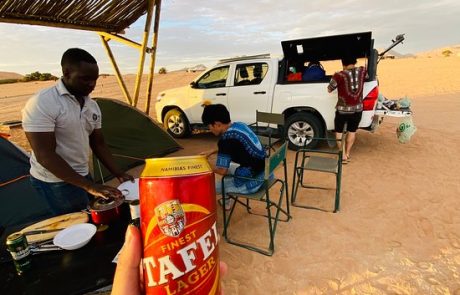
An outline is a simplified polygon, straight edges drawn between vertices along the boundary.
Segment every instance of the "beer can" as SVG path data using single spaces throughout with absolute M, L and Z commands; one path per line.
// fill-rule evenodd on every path
M 216 223 L 217 218 L 214 174 L 205 156 L 186 157 L 147 159 L 146 164 L 139 181 L 141 222 L 141 229 L 143 240 L 143 255 L 144 281 L 146 294 L 163 294 L 167 295 L 194 294 L 218 294 L 220 290 L 218 242 Z
M 31 268 L 31 257 L 30 248 L 27 241 L 26 236 L 20 232 L 15 233 L 11 234 L 7 237 L 6 243 L 6 247 L 12 256 L 15 266 L 17 273 L 20 275 L 27 271 Z

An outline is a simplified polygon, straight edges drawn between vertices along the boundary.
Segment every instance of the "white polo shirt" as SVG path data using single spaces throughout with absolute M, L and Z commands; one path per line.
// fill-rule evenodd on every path
M 82 109 L 77 99 L 71 94 L 67 90 L 61 79 L 59 79 L 55 86 L 45 89 L 30 98 L 22 111 L 22 122 L 24 131 L 29 132 L 54 132 L 56 140 L 56 153 L 62 157 L 76 172 L 85 177 L 89 172 L 88 166 L 90 153 L 89 136 L 94 131 L 92 130 L 101 128 L 101 112 L 99 106 L 88 96 L 84 98 L 85 102 Z M 31 167 L 30 173 L 33 177 L 46 182 L 61 182 L 62 180 L 58 178 L 44 167 L 38 163 L 33 151 L 30 159 Z

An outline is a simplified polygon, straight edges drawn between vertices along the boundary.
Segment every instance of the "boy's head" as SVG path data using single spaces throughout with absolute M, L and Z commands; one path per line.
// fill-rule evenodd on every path
M 352 56 L 345 56 L 343 57 L 342 57 L 341 61 L 343 66 L 355 65 L 357 62 L 357 61 L 356 57 Z
M 223 128 L 231 122 L 230 115 L 227 109 L 224 105 L 220 104 L 213 104 L 209 105 L 205 105 L 202 116 L 202 121 L 204 125 L 207 125 L 211 132 L 215 135 L 219 135 L 225 131 Z

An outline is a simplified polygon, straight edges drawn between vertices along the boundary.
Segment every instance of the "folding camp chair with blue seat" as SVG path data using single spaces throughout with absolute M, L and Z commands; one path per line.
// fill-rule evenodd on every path
M 223 212 L 224 228 L 223 235 L 226 241 L 232 244 L 270 256 L 274 253 L 274 240 L 278 221 L 283 221 L 287 222 L 290 218 L 288 183 L 287 176 L 287 167 L 286 162 L 287 144 L 283 143 L 280 147 L 273 152 L 265 161 L 265 168 L 263 180 L 255 178 L 238 177 L 233 175 L 225 175 L 222 179 L 222 194 L 224 202 L 230 199 L 235 200 L 228 213 L 223 206 Z M 229 228 L 231 223 L 231 219 L 237 204 L 243 205 L 249 214 L 253 214 L 265 217 L 268 223 L 269 235 L 270 240 L 267 248 L 263 248 L 259 246 L 254 245 L 249 242 L 240 242 L 229 237 Z M 264 182 L 257 192 L 251 194 L 231 193 L 226 193 L 224 180 L 228 178 L 238 178 L 248 180 L 256 180 Z M 266 211 L 264 214 L 255 213 L 250 206 L 250 201 L 259 201 L 264 203 Z M 280 184 L 279 195 L 279 199 L 275 202 L 270 193 L 271 190 L 277 183 Z M 284 179 L 274 178 L 273 173 L 280 165 L 284 165 Z M 286 208 L 282 208 L 283 198 L 285 194 Z M 286 217 L 282 219 L 280 217 L 280 212 Z M 275 212 L 273 214 L 271 208 L 275 208 Z M 245 198 L 246 202 L 240 201 Z
M 337 148 L 324 148 L 322 149 L 318 148 L 312 149 L 306 148 L 302 148 L 297 151 L 294 164 L 293 185 L 291 196 L 291 202 L 292 206 L 300 207 L 310 209 L 315 209 L 323 211 L 328 211 L 323 209 L 303 204 L 297 203 L 297 195 L 300 187 L 308 189 L 323 190 L 330 190 L 334 188 L 310 185 L 306 183 L 313 180 L 307 176 L 306 177 L 307 171 L 335 174 L 335 199 L 333 213 L 339 211 L 340 207 L 341 178 L 342 174 L 342 159 L 346 133 L 344 132 L 341 139 L 321 138 L 312 138 L 313 140 L 317 140 L 320 142 L 336 142 Z

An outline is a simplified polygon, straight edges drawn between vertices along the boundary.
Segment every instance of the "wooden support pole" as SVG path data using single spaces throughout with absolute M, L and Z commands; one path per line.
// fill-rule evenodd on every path
M 148 5 L 147 16 L 143 34 L 142 46 L 140 52 L 140 57 L 138 66 L 138 70 L 135 85 L 133 106 L 137 106 L 137 104 L 139 96 L 140 86 L 142 79 L 144 64 L 147 44 L 149 36 L 154 4 L 155 6 L 155 0 L 148 0 Z
M 114 70 L 116 74 L 117 80 L 123 93 L 128 104 L 133 105 L 133 103 L 129 93 L 125 84 L 122 76 L 108 43 L 104 36 L 100 36 L 102 42 L 108 56 L 112 64 Z
M 145 113 L 149 116 L 151 101 L 151 92 L 153 84 L 154 72 L 156 57 L 156 53 L 158 36 L 159 26 L 161 7 L 161 0 L 156 0 L 155 14 L 153 34 L 152 43 L 152 49 L 150 54 L 151 56 L 149 72 L 148 81 L 146 100 L 145 109 Z M 161 120 L 158 117 L 157 120 Z
M 132 47 L 141 51 L 142 45 L 136 42 L 121 36 L 109 33 L 103 32 L 98 32 L 99 35 L 106 37 L 107 40 L 115 40 L 119 42 Z M 146 50 L 147 54 L 151 52 L 151 48 L 148 48 L 147 46 Z

